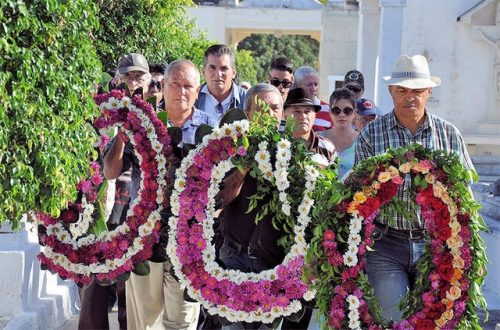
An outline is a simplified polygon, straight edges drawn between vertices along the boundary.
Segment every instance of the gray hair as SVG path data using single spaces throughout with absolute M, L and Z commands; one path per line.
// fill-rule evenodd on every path
M 276 93 L 279 97 L 280 103 L 283 103 L 282 98 L 279 90 L 274 86 L 270 84 L 266 83 L 258 83 L 250 88 L 247 92 L 245 98 L 244 107 L 244 111 L 246 112 L 250 111 L 251 106 L 252 107 L 254 100 L 256 96 L 262 93 L 272 92 Z
M 189 60 L 183 59 L 179 59 L 172 62 L 166 67 L 164 75 L 164 78 L 166 81 L 169 75 L 170 74 L 175 71 L 180 67 L 184 65 L 186 65 L 191 66 L 194 70 L 197 82 L 200 84 L 200 80 L 201 78 L 199 70 L 195 64 Z
M 298 87 L 298 86 L 302 81 L 305 77 L 313 75 L 319 76 L 319 75 L 316 69 L 312 67 L 308 66 L 303 66 L 296 69 L 294 75 L 294 85 L 292 88 Z

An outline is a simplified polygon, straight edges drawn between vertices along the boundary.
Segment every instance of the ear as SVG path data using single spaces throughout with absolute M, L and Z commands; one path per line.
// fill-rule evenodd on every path
M 233 69 L 233 72 L 232 79 L 235 79 L 237 74 L 237 73 L 236 69 Z

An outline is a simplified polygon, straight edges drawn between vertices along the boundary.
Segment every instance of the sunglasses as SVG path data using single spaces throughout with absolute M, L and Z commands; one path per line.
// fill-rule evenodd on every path
M 161 82 L 159 81 L 151 81 L 149 85 L 149 88 L 152 88 L 156 86 L 157 89 L 160 90 L 161 90 Z
M 360 88 L 356 86 L 353 86 L 349 85 L 345 87 L 355 93 L 357 93 L 361 92 L 361 88 Z
M 342 109 L 338 107 L 334 107 L 330 109 L 333 114 L 338 116 L 342 111 L 345 115 L 349 115 L 353 113 L 354 109 L 351 107 L 346 107 Z
M 276 86 L 274 87 L 279 87 L 281 84 L 283 87 L 284 88 L 288 88 L 292 86 L 293 82 L 291 81 L 284 80 L 282 81 L 278 79 L 270 79 L 269 81 L 271 85 Z

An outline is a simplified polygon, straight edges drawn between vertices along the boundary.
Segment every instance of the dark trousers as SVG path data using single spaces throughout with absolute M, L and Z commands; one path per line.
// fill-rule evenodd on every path
M 120 329 L 127 329 L 126 314 L 125 283 L 123 282 L 118 282 L 111 286 L 101 286 L 95 280 L 89 285 L 84 285 L 80 290 L 81 309 L 79 317 L 78 330 L 86 330 L 109 329 L 108 310 L 108 303 L 110 295 L 116 291 L 116 294 L 118 302 L 118 320 Z M 114 285 L 117 289 L 113 288 Z

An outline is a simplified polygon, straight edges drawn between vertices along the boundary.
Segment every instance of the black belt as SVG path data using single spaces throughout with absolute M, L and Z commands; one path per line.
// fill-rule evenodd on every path
M 237 251 L 236 252 L 245 254 L 253 258 L 258 258 L 252 252 L 252 251 L 249 245 L 239 243 L 225 236 L 224 241 L 225 242 L 223 243 Z
M 424 238 L 425 234 L 425 230 L 421 229 L 405 230 L 396 229 L 384 224 L 378 223 L 375 224 L 380 228 L 383 228 L 384 232 L 392 234 L 398 236 L 411 239 L 412 240 L 420 239 Z

